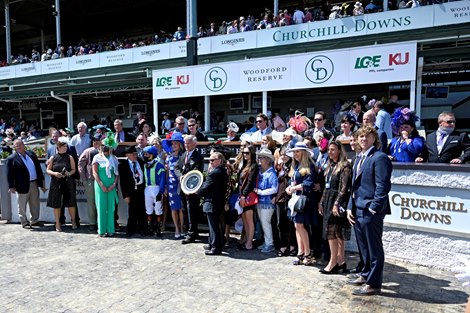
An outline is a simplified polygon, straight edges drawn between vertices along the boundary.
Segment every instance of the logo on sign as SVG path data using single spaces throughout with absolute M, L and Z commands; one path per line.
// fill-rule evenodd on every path
M 402 53 L 390 54 L 389 57 L 389 64 L 390 66 L 395 65 L 403 65 L 408 63 L 409 61 L 409 52 L 406 52 L 404 58 Z
M 353 68 L 358 69 L 363 69 L 373 67 L 379 67 L 380 65 L 381 55 L 378 55 L 374 56 L 370 56 L 360 57 L 356 59 L 355 67 Z
M 183 85 L 188 84 L 190 79 L 189 80 L 189 75 L 180 75 L 176 77 L 177 85 Z
M 330 79 L 334 71 L 334 65 L 331 59 L 323 55 L 319 55 L 312 58 L 307 64 L 305 70 L 305 74 L 308 80 L 316 84 L 320 84 L 325 82 Z
M 227 82 L 227 74 L 223 68 L 219 67 L 213 67 L 208 70 L 205 76 L 205 84 L 208 89 L 212 91 L 217 92 L 223 89 L 225 86 Z
M 172 82 L 172 77 L 170 76 L 166 77 L 161 77 L 156 79 L 156 87 L 162 87 L 171 86 Z

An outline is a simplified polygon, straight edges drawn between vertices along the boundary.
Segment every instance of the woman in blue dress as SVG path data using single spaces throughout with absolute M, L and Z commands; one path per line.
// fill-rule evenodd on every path
M 180 194 L 180 186 L 179 181 L 181 174 L 176 167 L 177 162 L 184 151 L 184 140 L 180 132 L 174 132 L 169 139 L 162 140 L 162 148 L 168 153 L 168 157 L 166 159 L 166 167 L 168 175 L 167 178 L 167 189 L 165 192 L 169 197 L 170 206 L 173 222 L 175 226 L 175 238 L 178 239 L 183 237 L 184 227 L 184 223 L 182 207 L 182 200 Z
M 287 195 L 304 195 L 308 198 L 302 212 L 293 212 L 292 209 L 288 212 L 295 225 L 298 248 L 298 253 L 297 257 L 294 261 L 295 265 L 303 264 L 306 265 L 311 265 L 315 262 L 313 252 L 310 247 L 310 240 L 307 228 L 308 224 L 317 225 L 318 215 L 317 204 L 313 190 L 313 185 L 315 181 L 315 166 L 312 159 L 313 153 L 303 142 L 297 142 L 293 148 L 289 150 L 285 153 L 293 159 L 289 175 L 291 178 L 289 185 L 286 189 Z

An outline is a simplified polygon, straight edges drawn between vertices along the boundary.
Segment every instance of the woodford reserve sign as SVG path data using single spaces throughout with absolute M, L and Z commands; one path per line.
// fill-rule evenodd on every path
M 389 195 L 389 199 L 392 211 L 392 214 L 385 217 L 385 222 L 398 226 L 405 226 L 408 228 L 418 227 L 423 230 L 430 231 L 439 231 L 452 232 L 464 234 L 470 234 L 470 215 L 468 211 L 470 208 L 470 193 L 468 190 L 419 186 L 401 185 L 393 185 L 392 190 Z

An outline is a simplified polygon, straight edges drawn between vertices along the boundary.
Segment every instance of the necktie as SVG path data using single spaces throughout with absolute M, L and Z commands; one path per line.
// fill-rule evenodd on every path
M 140 181 L 140 177 L 139 177 L 136 165 L 136 162 L 135 161 L 131 162 L 133 163 L 133 168 L 134 176 L 136 183 L 139 183 Z
M 120 133 L 117 133 L 116 138 L 116 140 L 119 144 L 121 142 L 120 137 Z
M 445 133 L 441 133 L 437 144 L 438 152 L 440 153 L 444 144 L 444 140 L 446 135 Z
M 187 153 L 185 159 L 185 164 L 187 164 L 189 160 L 189 153 Z
M 365 159 L 365 155 L 363 155 L 361 154 L 360 158 L 359 158 L 356 170 L 356 177 L 357 175 L 360 171 L 362 165 Z

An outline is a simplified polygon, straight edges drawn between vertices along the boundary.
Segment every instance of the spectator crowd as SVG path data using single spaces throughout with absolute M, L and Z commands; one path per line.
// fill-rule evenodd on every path
M 220 26 L 215 22 L 211 22 L 208 27 L 198 26 L 197 38 L 272 28 L 326 20 L 372 13 L 383 12 L 382 1 L 371 0 L 366 5 L 361 2 L 345 2 L 341 4 L 330 5 L 330 2 L 326 1 L 320 6 L 301 9 L 300 7 L 296 8 L 291 13 L 288 9 L 281 10 L 276 14 L 268 9 L 257 16 L 253 15 L 241 16 L 236 19 L 220 22 Z M 183 40 L 188 37 L 183 27 L 178 26 L 174 33 L 162 31 L 154 36 L 145 36 L 133 39 L 129 38 L 118 38 L 106 41 L 88 42 L 82 39 L 78 43 L 71 45 L 60 45 L 39 51 L 35 48 L 31 50 L 31 54 L 22 52 L 12 57 L 11 64 L 20 64 L 44 61 L 56 59 L 132 48 Z M 390 0 L 388 4 L 388 10 L 412 8 L 440 3 L 440 0 Z M 0 67 L 9 65 L 4 58 L 0 63 Z

